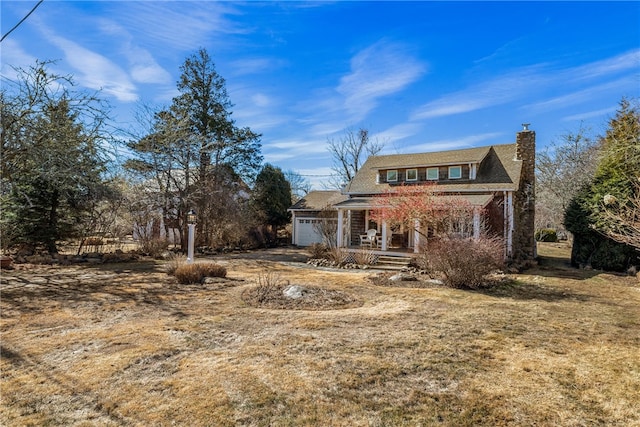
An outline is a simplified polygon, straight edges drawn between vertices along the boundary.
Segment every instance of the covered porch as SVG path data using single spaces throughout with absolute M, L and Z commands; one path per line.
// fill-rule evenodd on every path
M 410 253 L 418 253 L 423 240 L 429 235 L 429 230 L 418 220 L 414 220 L 412 224 L 390 224 L 385 221 L 375 221 L 370 213 L 375 209 L 381 209 L 375 203 L 374 197 L 356 197 L 334 205 L 338 212 L 337 246 L 347 248 L 351 250 L 369 250 L 387 255 L 397 254 L 401 256 Z M 491 201 L 494 195 L 488 194 L 454 196 L 468 202 L 472 210 L 472 220 L 470 225 L 462 224 L 458 226 L 460 234 L 464 234 L 477 239 L 480 235 L 482 224 L 482 211 Z M 455 197 L 445 195 L 441 197 Z

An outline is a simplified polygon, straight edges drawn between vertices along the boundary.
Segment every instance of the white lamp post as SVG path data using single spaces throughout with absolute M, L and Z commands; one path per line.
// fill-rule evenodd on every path
M 194 260 L 194 245 L 195 229 L 195 225 L 197 220 L 197 216 L 194 210 L 192 209 L 187 212 L 188 234 L 188 245 L 187 264 L 192 264 Z

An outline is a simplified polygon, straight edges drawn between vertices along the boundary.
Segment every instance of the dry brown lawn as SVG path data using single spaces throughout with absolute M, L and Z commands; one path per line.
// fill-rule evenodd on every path
M 566 267 L 567 248 L 549 243 L 539 248 L 544 257 L 541 266 L 516 276 L 491 290 L 469 291 L 432 287 L 428 288 L 375 286 L 368 278 L 373 272 L 317 269 L 292 261 L 282 252 L 214 258 L 228 269 L 228 278 L 203 285 L 181 285 L 164 273 L 162 262 L 67 267 L 31 266 L 1 273 L 1 387 L 0 424 L 7 426 L 331 426 L 640 426 L 640 283 L 634 278 Z M 349 295 L 351 303 L 335 309 L 273 309 L 252 307 L 242 297 L 267 269 L 292 283 Z

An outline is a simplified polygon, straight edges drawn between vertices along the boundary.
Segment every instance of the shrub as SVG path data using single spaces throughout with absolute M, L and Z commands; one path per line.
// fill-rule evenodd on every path
M 271 299 L 274 293 L 279 289 L 281 280 L 280 275 L 276 272 L 268 270 L 263 270 L 258 276 L 257 280 L 258 284 L 255 290 L 255 297 L 257 302 L 263 303 Z
M 310 258 L 315 259 L 319 259 L 326 258 L 329 252 L 329 248 L 325 245 L 321 243 L 314 243 L 308 247 L 307 246 L 307 250 L 310 256 Z
M 373 265 L 377 263 L 378 257 L 372 250 L 362 249 L 364 250 L 357 251 L 353 253 L 353 258 L 356 264 L 361 265 Z
M 177 279 L 179 283 L 184 284 L 190 284 L 201 283 L 205 277 L 200 269 L 197 264 L 183 264 L 178 266 L 174 272 L 174 275 Z
M 168 275 L 175 275 L 175 271 L 182 265 L 186 263 L 186 258 L 185 256 L 177 255 L 174 254 L 169 257 L 168 262 L 165 267 L 165 271 L 166 271 Z
M 546 229 L 538 229 L 535 233 L 535 237 L 536 241 L 545 242 L 557 242 L 558 240 L 558 236 L 556 230 L 554 229 L 544 228 Z
M 616 242 L 595 230 L 592 226 L 590 216 L 584 205 L 586 193 L 582 192 L 572 200 L 565 213 L 565 223 L 567 230 L 573 234 L 571 261 L 572 266 L 577 267 L 589 266 L 607 271 L 624 271 L 632 265 L 640 264 L 640 255 L 630 246 Z
M 419 263 L 428 271 L 442 274 L 444 285 L 455 288 L 477 288 L 487 284 L 487 276 L 504 265 L 503 247 L 502 242 L 499 238 L 482 237 L 478 239 L 445 238 L 432 240 L 423 248 Z
M 141 245 L 140 249 L 143 253 L 153 257 L 158 257 L 167 250 L 169 244 L 167 240 L 158 238 L 151 239 L 141 239 L 140 244 Z
M 197 264 L 200 268 L 202 272 L 205 277 L 216 277 L 223 278 L 227 276 L 227 271 L 225 267 L 218 264 L 209 262 L 210 263 L 201 263 Z
M 181 284 L 193 284 L 202 283 L 206 277 L 226 277 L 226 268 L 214 263 L 194 263 L 192 264 L 181 264 L 174 270 L 173 274 Z
M 339 266 L 345 263 L 350 253 L 344 248 L 336 247 L 329 250 L 327 255 L 328 259 L 332 261 Z

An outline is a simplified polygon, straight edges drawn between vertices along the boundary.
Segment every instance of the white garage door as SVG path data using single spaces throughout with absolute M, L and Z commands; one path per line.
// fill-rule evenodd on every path
M 322 237 L 315 229 L 314 224 L 320 220 L 314 219 L 306 218 L 302 218 L 297 220 L 296 235 L 296 240 L 295 244 L 299 246 L 308 246 L 314 243 L 322 243 Z

